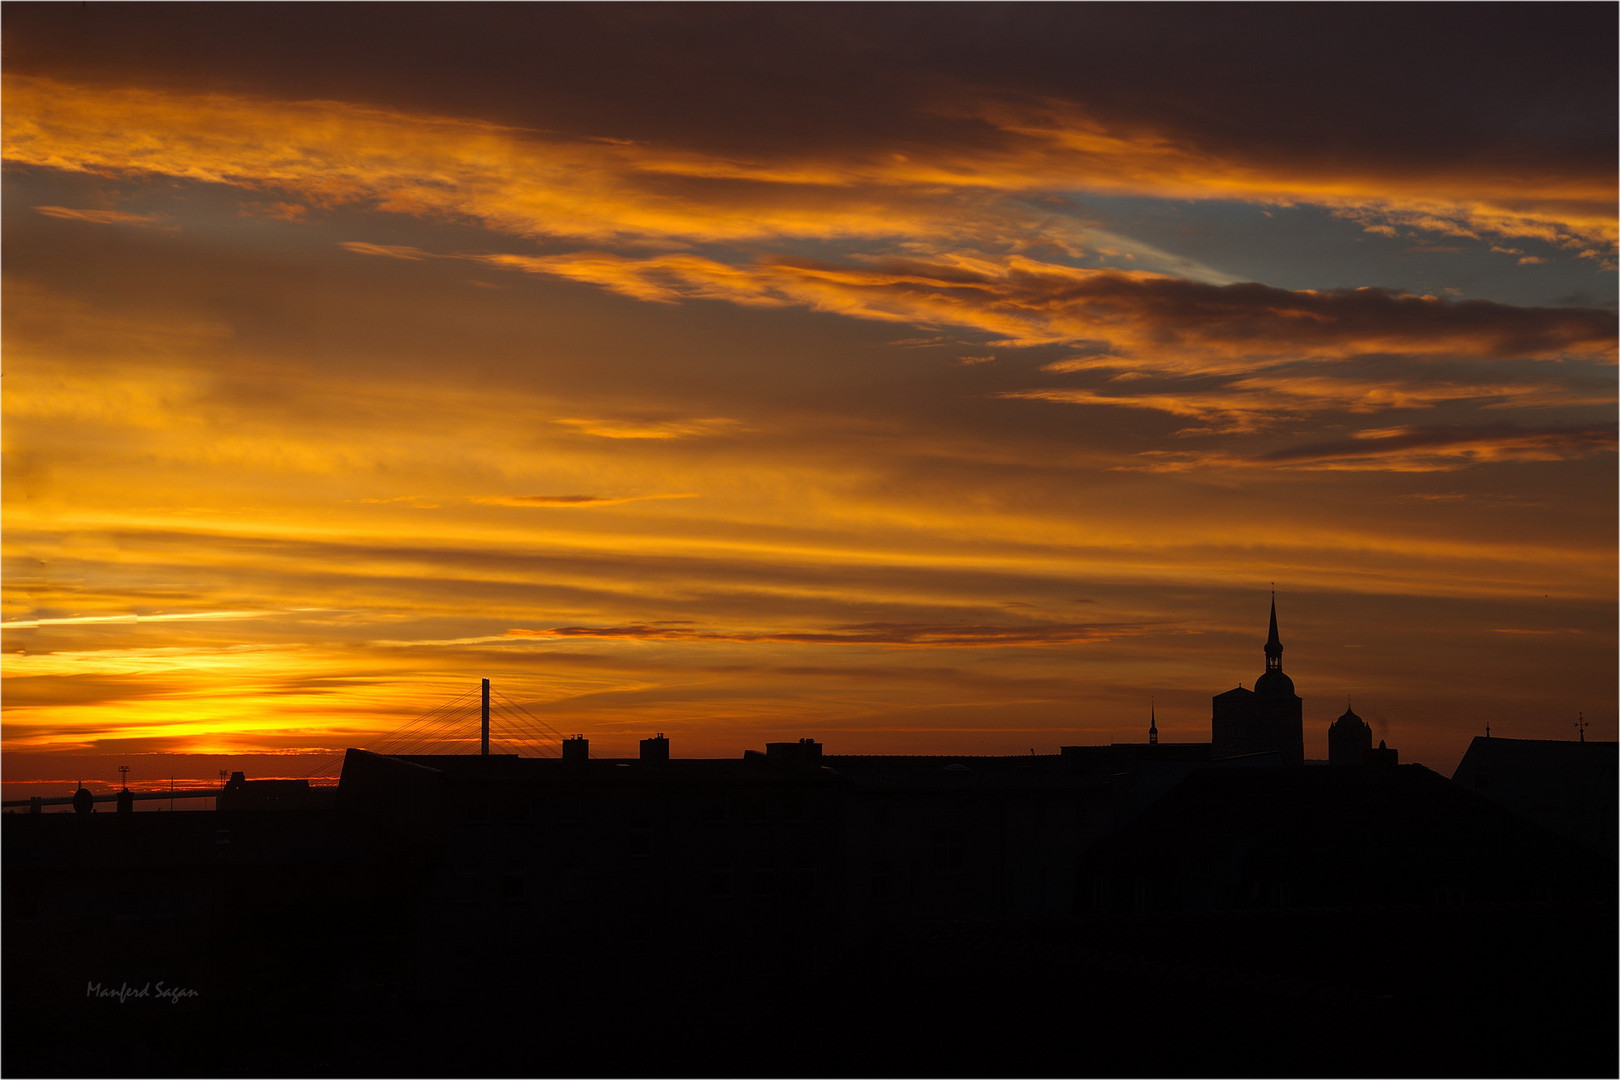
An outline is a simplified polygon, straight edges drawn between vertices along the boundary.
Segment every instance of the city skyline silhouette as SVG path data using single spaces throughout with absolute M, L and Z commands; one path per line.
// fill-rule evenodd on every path
M 494 740 L 494 719 L 525 716 L 483 683 L 425 715 L 381 751 L 348 749 L 336 787 L 232 772 L 200 811 L 138 814 L 130 791 L 6 808 L 6 978 L 7 1069 L 50 1076 L 124 1071 L 133 1046 L 136 1075 L 517 1075 L 535 1072 L 532 1047 L 502 1035 L 538 1012 L 571 1033 L 547 1059 L 562 1074 L 994 1075 L 1072 1071 L 1009 1054 L 1007 1029 L 1045 1063 L 1071 1044 L 1072 1009 L 1109 1028 L 1087 1051 L 1092 1070 L 1109 1075 L 1297 1075 L 1600 1074 L 1616 1063 L 1614 965 L 1617 743 L 1475 738 L 1452 781 L 1400 758 L 1346 708 L 1328 760 L 1300 761 L 1302 719 L 1273 610 L 1255 690 L 1212 694 L 1208 741 L 1160 742 L 1154 718 L 1140 740 L 1016 755 L 845 755 L 808 736 L 719 760 L 677 756 L 662 732 L 643 739 L 634 758 L 593 756 L 589 739 L 524 717 L 531 750 L 556 736 L 558 753 L 520 757 Z M 453 1024 L 462 1039 L 405 1047 L 391 1026 Z M 782 1028 L 826 1034 L 780 1062 Z M 1221 1040 L 1260 1011 L 1272 1024 L 1259 1040 Z M 1549 976 L 1579 997 L 1575 1006 L 1544 993 Z M 1182 1038 L 1156 1040 L 1167 1007 Z M 860 1065 L 832 1046 L 861 1042 Z M 1377 1036 L 1333 1044 L 1346 1029 Z
M 5 872 L 4 1067 L 17 1075 L 1025 1075 L 1612 1075 L 1616 749 L 1620 732 L 1620 482 L 1617 452 L 1617 8 L 1601 5 L 257 3 L 7 4 L 1 201 L 0 776 Z

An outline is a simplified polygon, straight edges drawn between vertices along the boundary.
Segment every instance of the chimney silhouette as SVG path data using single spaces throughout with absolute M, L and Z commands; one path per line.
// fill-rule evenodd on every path
M 640 761 L 644 764 L 664 764 L 669 760 L 669 742 L 663 733 L 658 733 L 656 737 L 640 740 Z

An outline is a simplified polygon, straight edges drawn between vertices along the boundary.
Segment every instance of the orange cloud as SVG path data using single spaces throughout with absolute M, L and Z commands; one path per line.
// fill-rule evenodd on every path
M 102 615 L 22 619 L 0 623 L 0 630 L 18 630 L 54 626 L 136 624 L 145 623 L 206 620 L 211 621 L 260 618 L 283 613 L 271 611 L 219 611 L 207 612 Z
M 617 505 L 640 501 L 694 498 L 698 496 L 694 493 L 671 493 L 650 495 L 610 497 L 605 496 L 575 495 L 486 496 L 473 498 L 471 502 L 488 505 L 544 508 L 553 507 L 588 507 Z
M 744 430 L 740 422 L 729 418 L 703 418 L 683 420 L 661 420 L 622 418 L 612 419 L 590 418 L 557 418 L 554 423 L 600 438 L 632 440 L 669 440 L 732 434 Z
M 1454 235 L 1534 238 L 1608 258 L 1616 238 L 1613 183 L 1561 176 L 1558 171 L 1501 176 L 1474 169 L 1416 177 L 1350 170 L 1327 174 L 1228 156 L 1118 123 L 1109 129 L 1071 102 L 984 98 L 968 110 L 940 105 L 939 113 L 995 130 L 995 140 L 915 146 L 905 154 L 823 151 L 819 159 L 753 158 L 624 140 L 578 137 L 461 119 L 417 115 L 328 101 L 285 102 L 243 96 L 84 86 L 10 73 L 5 78 L 4 153 L 8 163 L 94 173 L 142 172 L 293 194 L 312 205 L 363 204 L 398 213 L 473 219 L 506 234 L 671 247 L 702 240 L 741 241 L 772 237 L 895 237 L 1017 250 L 1033 236 L 1074 254 L 1087 244 L 1084 226 L 996 194 L 1077 191 L 1326 206 L 1374 228 L 1403 227 Z
M 1249 371 L 1280 358 L 1338 358 L 1375 352 L 1496 357 L 1608 356 L 1616 339 L 1615 318 L 1605 311 L 1563 308 L 1519 308 L 1482 301 L 1455 301 L 1368 288 L 1338 291 L 1286 290 L 1258 284 L 1211 285 L 1149 272 L 1073 268 L 1012 255 L 1000 260 L 962 254 L 928 260 L 869 260 L 857 265 L 779 258 L 742 267 L 693 255 L 658 255 L 641 258 L 593 252 L 554 256 L 493 256 L 482 260 L 496 265 L 594 283 L 640 299 L 671 301 L 688 298 L 721 299 L 758 307 L 795 304 L 867 319 L 960 327 L 1001 335 L 1003 345 L 1100 343 L 1120 359 L 1147 369 L 1207 373 Z M 1100 358 L 1054 364 L 1057 371 L 1104 364 Z
M 74 220 L 97 224 L 120 224 L 155 227 L 172 227 L 163 224 L 164 220 L 161 215 L 143 215 L 111 210 L 85 209 L 76 209 L 51 205 L 44 205 L 34 208 L 43 215 L 66 220 Z
M 509 629 L 504 636 L 511 638 L 606 639 L 618 640 L 863 645 L 922 648 L 975 648 L 1081 644 L 1143 633 L 1146 627 L 1128 624 L 941 625 L 883 622 L 842 625 L 824 631 L 794 632 L 702 631 L 679 625 L 632 624 L 600 627 L 568 626 L 543 629 Z
M 977 107 L 978 114 L 1001 130 L 1027 139 L 1020 157 L 1080 176 L 1075 187 L 1188 199 L 1225 198 L 1278 205 L 1309 204 L 1327 207 L 1386 235 L 1396 226 L 1474 238 L 1482 234 L 1537 239 L 1578 250 L 1611 256 L 1617 239 L 1614 177 L 1481 169 L 1471 161 L 1467 168 L 1429 169 L 1418 176 L 1388 168 L 1377 171 L 1352 165 L 1329 172 L 1320 166 L 1268 164 L 1215 151 L 1193 149 L 1185 142 L 1127 130 L 1108 130 L 1073 103 L 1054 101 L 1035 103 L 990 100 Z M 1009 162 L 984 165 L 987 172 L 1037 173 L 1038 169 Z
M 1476 465 L 1505 462 L 1543 462 L 1571 460 L 1614 451 L 1617 435 L 1612 425 L 1535 430 L 1500 425 L 1487 427 L 1436 426 L 1428 427 L 1403 427 L 1359 433 L 1346 439 L 1283 448 L 1251 457 L 1222 452 L 1186 452 L 1152 451 L 1140 455 L 1146 462 L 1140 466 L 1121 466 L 1122 471 L 1183 472 L 1206 468 L 1240 469 L 1253 468 L 1353 472 L 1378 471 L 1416 473 L 1449 472 Z
M 1428 374 L 1411 364 L 1401 373 L 1361 372 L 1344 365 L 1303 371 L 1287 365 L 1236 378 L 1198 384 L 1179 383 L 1173 390 L 1136 372 L 1112 393 L 1083 388 L 1045 388 L 1001 392 L 1003 398 L 1149 410 L 1196 421 L 1199 426 L 1183 429 L 1181 434 L 1255 432 L 1321 413 L 1371 414 L 1394 410 L 1431 409 L 1445 404 L 1470 403 L 1486 408 L 1608 406 L 1615 400 L 1612 384 L 1581 386 L 1555 381 L 1550 377 L 1519 382 L 1484 379 L 1468 381 Z
M 352 241 L 348 242 L 340 242 L 339 246 L 354 253 L 380 256 L 408 260 L 420 260 L 429 256 L 418 248 L 406 245 L 382 245 L 365 242 Z

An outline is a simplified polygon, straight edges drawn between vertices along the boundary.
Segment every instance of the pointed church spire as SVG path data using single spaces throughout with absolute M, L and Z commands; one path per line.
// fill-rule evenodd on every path
M 1265 645 L 1266 665 L 1267 671 L 1281 671 L 1280 663 L 1283 647 L 1279 639 L 1275 602 L 1275 594 L 1274 589 L 1272 593 L 1268 639 Z
M 1158 738 L 1158 732 L 1156 726 L 1156 707 L 1150 697 L 1150 716 L 1149 745 L 1157 744 Z

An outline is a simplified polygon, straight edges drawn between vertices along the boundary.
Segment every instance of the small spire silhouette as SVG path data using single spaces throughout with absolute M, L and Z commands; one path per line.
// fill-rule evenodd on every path
M 1280 663 L 1283 647 L 1279 638 L 1275 601 L 1275 593 L 1273 589 L 1271 600 L 1268 634 L 1268 638 L 1264 647 L 1267 671 L 1281 671 Z
M 1578 719 L 1575 725 L 1579 734 L 1579 741 L 1584 743 L 1584 732 L 1587 725 L 1584 719 L 1583 713 L 1578 713 Z
M 1152 698 L 1150 698 L 1150 716 L 1149 745 L 1156 745 L 1158 741 L 1158 732 L 1156 726 L 1156 704 Z

